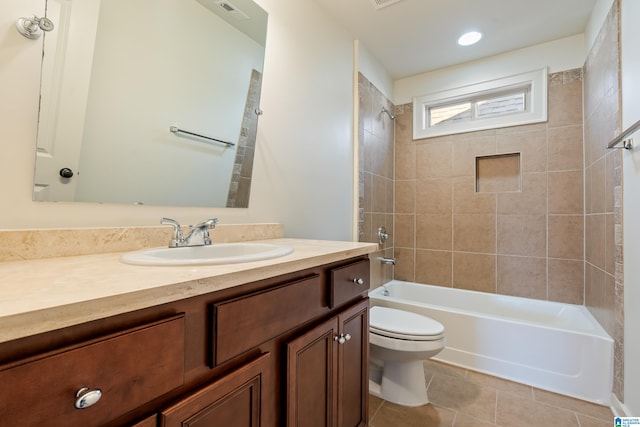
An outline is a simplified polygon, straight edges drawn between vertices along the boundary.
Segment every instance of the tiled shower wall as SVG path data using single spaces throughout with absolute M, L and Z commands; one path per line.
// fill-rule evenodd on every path
M 243 117 L 230 184 L 226 206 L 229 208 L 239 208 L 248 207 L 252 176 L 255 147 L 256 142 L 262 79 L 262 73 L 254 69 L 251 75 Z
M 619 150 L 605 148 L 607 143 L 620 132 L 619 84 L 619 2 L 615 1 L 585 63 L 584 69 L 585 147 L 585 240 L 585 304 L 615 341 L 614 378 L 614 392 L 620 401 L 624 401 L 623 388 L 623 368 L 624 364 L 623 349 L 623 288 L 621 170 L 621 154 Z
M 580 304 L 584 303 L 584 237 L 582 107 L 582 71 L 578 69 L 549 75 L 549 117 L 547 123 L 481 131 L 412 141 L 412 104 L 396 107 L 395 255 L 397 259 L 395 279 L 495 293 Z M 476 192 L 476 157 L 520 153 L 519 191 Z
M 391 113 L 394 109 L 391 103 L 372 83 L 359 73 L 358 89 L 359 93 L 359 204 L 358 241 L 378 243 L 377 228 L 384 225 L 390 236 L 383 248 L 379 251 L 371 255 L 371 288 L 376 287 L 392 279 L 393 275 L 393 266 L 380 264 L 379 257 L 393 257 L 394 237 L 393 229 L 394 153 L 394 121 L 387 115 L 382 113 L 383 106 Z

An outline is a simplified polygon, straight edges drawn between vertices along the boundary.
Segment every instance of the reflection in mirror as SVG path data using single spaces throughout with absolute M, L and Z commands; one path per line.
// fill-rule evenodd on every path
M 267 13 L 250 0 L 47 0 L 47 17 L 56 22 L 56 30 L 45 35 L 34 191 L 34 201 L 70 201 L 200 207 L 248 207 L 258 115 L 267 22 Z M 171 132 L 172 127 L 181 129 L 187 132 Z

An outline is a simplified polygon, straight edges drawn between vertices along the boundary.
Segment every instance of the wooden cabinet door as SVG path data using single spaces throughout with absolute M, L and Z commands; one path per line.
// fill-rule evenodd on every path
M 369 348 L 368 331 L 368 298 L 342 312 L 338 317 L 339 323 L 339 329 L 341 336 L 350 338 L 337 346 L 338 354 L 338 427 L 358 427 L 367 425 L 368 401 L 368 352 Z
M 270 353 L 265 353 L 256 359 L 183 399 L 160 413 L 160 425 L 166 427 L 209 427 L 213 426 L 236 427 L 258 427 L 266 424 L 265 419 L 266 415 L 261 405 L 262 392 L 265 382 L 270 380 L 269 363 Z
M 337 365 L 338 361 L 335 337 L 338 331 L 338 319 L 334 317 L 311 330 L 305 334 L 289 342 L 287 346 L 287 411 L 286 418 L 288 427 L 324 427 L 335 426 L 337 422 Z
M 342 311 L 338 316 L 330 319 L 289 343 L 287 349 L 287 427 L 358 427 L 367 425 L 368 380 L 368 298 Z

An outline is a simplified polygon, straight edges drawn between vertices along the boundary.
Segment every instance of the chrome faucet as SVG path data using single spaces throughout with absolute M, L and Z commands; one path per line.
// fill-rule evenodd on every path
M 381 257 L 379 259 L 382 264 L 385 265 L 396 265 L 396 260 L 395 258 Z
M 189 226 L 190 230 L 188 234 L 184 237 L 180 224 L 175 220 L 163 217 L 160 224 L 173 226 L 173 236 L 169 243 L 169 247 L 173 248 L 177 247 L 198 246 L 211 245 L 211 239 L 209 233 L 209 229 L 214 229 L 219 221 L 217 218 L 207 220 L 194 226 Z

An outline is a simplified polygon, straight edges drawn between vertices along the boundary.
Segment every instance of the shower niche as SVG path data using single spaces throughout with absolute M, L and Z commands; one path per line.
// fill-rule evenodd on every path
M 476 157 L 475 173 L 476 193 L 517 192 L 521 191 L 522 182 L 521 175 L 521 159 L 520 153 L 504 154 Z

